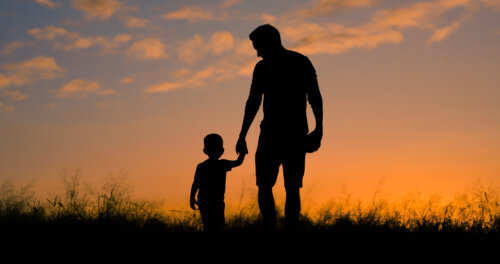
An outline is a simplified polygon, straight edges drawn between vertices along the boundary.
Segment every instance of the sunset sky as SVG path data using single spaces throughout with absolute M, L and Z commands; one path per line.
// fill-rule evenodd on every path
M 304 200 L 321 204 L 344 192 L 363 198 L 370 198 L 377 189 L 396 197 L 411 193 L 436 194 L 447 197 L 477 184 L 500 186 L 500 0 L 431 0 L 427 1 L 363 0 L 313 0 L 309 1 L 247 0 L 184 1 L 80 0 L 7 0 L 0 3 L 0 182 L 8 181 L 25 184 L 34 180 L 35 190 L 42 195 L 61 191 L 63 170 L 73 173 L 79 168 L 84 181 L 99 185 L 111 176 L 125 175 L 137 196 L 149 199 L 162 199 L 173 207 L 186 207 L 196 165 L 207 157 L 202 152 L 204 135 L 218 132 L 224 139 L 225 159 L 237 159 L 234 148 L 240 129 L 254 65 L 259 60 L 247 35 L 260 24 L 270 23 L 280 30 L 284 46 L 308 56 L 316 69 L 324 103 L 324 138 L 321 150 L 307 156 L 303 193 Z M 258 113 L 247 138 L 249 153 L 243 165 L 228 172 L 226 201 L 230 206 L 238 203 L 242 193 L 249 199 L 255 198 L 254 157 L 262 112 Z M 279 198 L 284 191 L 281 177 L 275 188 Z

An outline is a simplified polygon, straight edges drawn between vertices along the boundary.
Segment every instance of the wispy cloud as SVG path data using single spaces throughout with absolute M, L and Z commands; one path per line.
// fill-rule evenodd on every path
M 50 8 L 55 8 L 56 6 L 56 5 L 53 1 L 49 0 L 35 0 L 36 3 L 43 5 Z
M 244 1 L 245 0 L 224 0 L 220 5 L 221 8 L 228 8 L 238 4 Z
M 442 28 L 436 29 L 428 41 L 428 44 L 431 44 L 435 42 L 440 42 L 444 39 L 449 35 L 460 27 L 461 23 L 460 21 L 454 21 L 454 22 L 447 26 Z
M 193 22 L 194 22 L 202 20 L 217 20 L 222 18 L 215 16 L 212 10 L 207 10 L 201 7 L 202 6 L 185 6 L 178 10 L 167 13 L 162 16 L 166 19 L 173 20 L 187 20 Z
M 133 17 L 128 17 L 130 18 L 127 18 L 125 23 L 125 27 L 132 28 L 144 28 L 148 26 L 151 22 L 150 21 L 146 19 L 142 19 Z
M 480 0 L 483 4 L 485 6 L 489 8 L 492 8 L 497 11 L 500 11 L 500 1 L 496 0 Z
M 180 79 L 176 80 L 152 85 L 142 90 L 146 93 L 163 93 L 186 88 L 192 88 L 203 87 L 209 83 L 217 83 L 233 79 L 242 76 L 246 76 L 250 75 L 257 60 L 256 58 L 243 64 L 235 64 L 226 59 L 222 59 L 197 71 L 193 71 L 183 68 L 173 73 L 174 76 Z
M 205 40 L 200 36 L 195 34 L 192 38 L 180 43 L 177 49 L 179 60 L 180 60 L 188 64 L 193 64 L 197 61 L 203 58 L 207 54 L 211 54 L 218 55 L 227 51 L 232 50 L 235 46 L 235 42 L 234 38 L 230 32 L 225 31 L 221 32 L 214 32 L 209 40 Z
M 190 22 L 206 21 L 215 20 L 226 20 L 234 18 L 241 18 L 241 16 L 235 16 L 234 14 L 227 11 L 231 7 L 243 2 L 243 0 L 223 0 L 220 4 L 204 5 L 200 5 L 184 6 L 177 10 L 169 12 L 163 15 L 163 18 L 170 20 L 186 20 Z
M 134 82 L 134 79 L 131 77 L 124 77 L 121 81 L 122 84 L 129 84 Z
M 64 49 L 66 51 L 80 50 L 87 49 L 94 47 L 101 47 L 104 52 L 112 52 L 116 48 L 131 41 L 131 36 L 127 34 L 118 34 L 113 37 L 105 36 L 80 36 L 80 34 L 76 32 L 72 32 L 60 27 L 52 26 L 48 26 L 44 28 L 34 28 L 26 31 L 37 40 L 54 40 L 63 39 L 63 43 L 57 42 L 55 43 L 55 47 Z
M 131 36 L 127 34 L 119 34 L 113 37 L 97 36 L 79 37 L 63 45 L 63 49 L 67 51 L 87 49 L 98 46 L 101 47 L 104 52 L 112 52 L 112 50 L 124 44 L 129 42 L 131 40 Z
M 298 10 L 288 15 L 291 17 L 308 18 L 312 17 L 316 17 L 320 16 L 329 15 L 336 11 L 348 8 L 365 8 L 373 6 L 377 1 L 375 0 L 316 0 L 312 2 L 312 7 Z
M 165 50 L 165 46 L 162 41 L 156 38 L 148 38 L 136 42 L 132 44 L 132 45 L 127 52 L 129 56 L 136 58 L 144 60 L 156 60 L 169 57 Z
M 73 7 L 76 9 L 81 11 L 85 13 L 87 19 L 97 19 L 106 20 L 108 19 L 119 10 L 124 7 L 123 3 L 119 1 L 115 0 L 73 0 Z
M 28 95 L 21 92 L 22 91 L 12 90 L 13 91 L 5 89 L 4 93 L 8 96 L 9 96 L 11 100 L 15 101 L 24 100 L 28 98 L 29 97 Z
M 0 67 L 4 72 L 0 74 L 0 87 L 19 86 L 31 83 L 35 81 L 47 79 L 54 79 L 63 75 L 64 71 L 56 62 L 55 58 L 40 55 L 32 59 L 17 63 L 2 65 Z
M 374 48 L 381 44 L 388 43 L 400 43 L 403 39 L 402 34 L 396 30 L 386 29 L 376 29 L 369 27 L 362 26 L 358 27 L 347 27 L 337 24 L 331 24 L 321 25 L 310 23 L 306 23 L 298 25 L 283 27 L 283 33 L 295 43 L 292 48 L 301 52 L 312 55 L 315 54 L 336 54 L 346 52 L 354 48 L 360 48 L 369 49 Z
M 358 26 L 346 27 L 340 24 L 324 23 L 314 23 L 302 21 L 295 21 L 288 23 L 283 28 L 284 36 L 292 40 L 294 48 L 302 52 L 309 54 L 318 54 L 322 53 L 335 54 L 346 52 L 354 48 L 374 48 L 382 44 L 393 44 L 402 42 L 404 38 L 403 31 L 410 28 L 418 28 L 432 31 L 432 35 L 428 41 L 430 43 L 443 41 L 448 36 L 459 28 L 466 13 L 470 13 L 470 0 L 437 0 L 439 1 L 421 2 L 414 3 L 398 8 L 386 9 L 376 11 L 369 22 Z M 459 19 L 447 26 L 443 27 L 436 26 L 444 14 L 455 9 L 462 9 L 462 13 Z M 350 4 L 358 3 L 361 7 L 363 3 L 367 5 L 372 4 L 372 1 L 354 1 Z M 327 1 L 338 5 L 345 1 Z M 327 7 L 320 10 L 329 10 Z
M 210 65 L 192 74 L 187 78 L 176 81 L 170 82 L 166 82 L 150 86 L 143 91 L 149 93 L 157 93 L 168 92 L 179 89 L 184 88 L 191 88 L 200 87 L 204 85 L 206 81 L 211 79 L 219 81 L 230 79 L 232 75 L 231 69 L 226 66 L 225 68 L 224 65 Z
M 110 95 L 115 93 L 115 91 L 111 89 L 101 90 L 100 88 L 100 84 L 94 81 L 80 79 L 76 79 L 64 84 L 59 90 L 52 91 L 56 97 L 75 97 L 86 98 L 89 94 L 100 95 Z
M 0 103 L 0 110 L 5 111 L 13 111 L 15 108 L 12 106 L 8 106 L 1 102 Z
M 78 33 L 70 32 L 63 28 L 58 27 L 54 26 L 47 26 L 44 28 L 34 28 L 27 31 L 27 33 L 34 37 L 35 39 L 40 40 L 53 40 L 60 37 L 67 37 L 74 38 L 78 36 Z
M 25 46 L 23 42 L 21 41 L 16 41 L 18 40 L 10 42 L 5 45 L 4 46 L 1 51 L 1 54 L 5 55 L 9 55 L 13 53 L 15 51 L 24 47 Z

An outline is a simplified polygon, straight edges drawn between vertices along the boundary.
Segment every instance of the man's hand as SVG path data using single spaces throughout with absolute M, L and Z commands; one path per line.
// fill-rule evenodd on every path
M 196 205 L 198 204 L 195 198 L 193 197 L 191 197 L 190 201 L 190 205 L 191 209 L 196 210 L 197 210 L 197 209 Z
M 248 154 L 248 151 L 246 141 L 245 139 L 240 137 L 237 142 L 236 147 L 236 153 L 239 154 Z
M 315 129 L 314 131 L 307 135 L 306 142 L 306 152 L 311 153 L 316 151 L 320 148 L 322 139 L 323 133 L 322 129 Z

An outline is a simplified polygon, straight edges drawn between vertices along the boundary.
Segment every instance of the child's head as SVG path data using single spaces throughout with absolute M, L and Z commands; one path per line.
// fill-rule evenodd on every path
M 221 136 L 217 134 L 208 134 L 204 139 L 204 153 L 208 155 L 210 158 L 214 158 L 216 159 L 220 158 L 224 151 L 223 144 L 223 140 Z

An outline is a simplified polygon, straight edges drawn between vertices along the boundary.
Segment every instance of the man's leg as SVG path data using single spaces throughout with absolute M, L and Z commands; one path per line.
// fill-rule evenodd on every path
M 263 221 L 265 226 L 271 228 L 275 226 L 276 222 L 276 216 L 275 203 L 272 191 L 272 187 L 259 187 L 258 192 L 258 201 L 261 214 Z
M 298 222 L 298 220 L 300 213 L 301 208 L 300 197 L 300 188 L 296 187 L 286 187 L 286 195 L 285 214 L 285 218 L 287 225 L 293 226 L 294 225 Z
M 296 225 L 298 221 L 300 214 L 301 207 L 300 196 L 300 189 L 302 186 L 302 182 L 304 174 L 305 168 L 305 152 L 291 150 L 286 153 L 288 154 L 283 163 L 283 169 L 285 184 L 286 194 L 285 215 L 285 219 L 288 226 L 292 227 Z
M 272 191 L 272 188 L 276 181 L 278 175 L 280 163 L 280 158 L 273 144 L 273 140 L 261 133 L 257 149 L 255 158 L 256 174 L 258 190 L 258 200 L 260 212 L 265 225 L 269 228 L 273 228 L 276 223 L 276 218 L 275 203 Z

